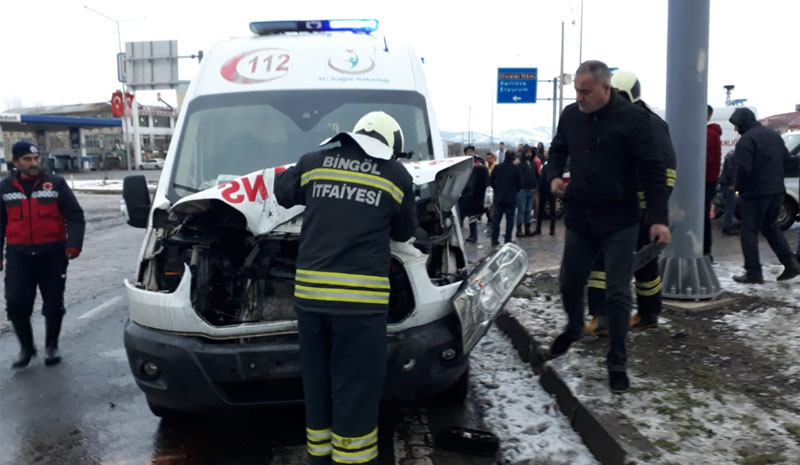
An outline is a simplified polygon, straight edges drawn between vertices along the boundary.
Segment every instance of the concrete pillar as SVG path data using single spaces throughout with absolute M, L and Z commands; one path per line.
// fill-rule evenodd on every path
M 677 179 L 670 201 L 670 219 L 673 230 L 673 242 L 664 252 L 660 261 L 664 297 L 680 299 L 700 299 L 716 297 L 720 292 L 720 285 L 711 265 L 710 259 L 702 255 L 704 223 L 705 159 L 709 24 L 709 0 L 669 0 L 668 20 L 667 82 L 666 97 L 666 120 L 669 125 L 677 156 Z
M 90 167 L 85 169 L 83 165 L 84 159 L 87 155 L 86 147 L 85 130 L 84 128 L 79 127 L 79 132 L 80 148 L 78 164 L 78 171 L 90 171 Z
M 133 169 L 137 169 L 141 164 L 142 160 L 141 151 L 141 138 L 139 128 L 139 122 L 138 103 L 136 99 L 136 95 L 134 94 L 132 105 L 132 120 L 133 124 L 134 146 L 134 165 Z

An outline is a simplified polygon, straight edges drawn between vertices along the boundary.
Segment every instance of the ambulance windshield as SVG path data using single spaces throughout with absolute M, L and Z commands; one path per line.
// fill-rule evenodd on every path
M 318 150 L 321 142 L 340 132 L 351 130 L 360 117 L 371 111 L 380 110 L 392 115 L 402 127 L 405 141 L 405 152 L 413 151 L 412 160 L 424 160 L 433 158 L 433 146 L 424 97 L 415 92 L 362 90 L 298 90 L 216 95 L 197 97 L 188 106 L 177 149 L 172 182 L 167 196 L 173 200 L 211 187 L 234 178 L 260 169 L 294 163 L 305 153 Z

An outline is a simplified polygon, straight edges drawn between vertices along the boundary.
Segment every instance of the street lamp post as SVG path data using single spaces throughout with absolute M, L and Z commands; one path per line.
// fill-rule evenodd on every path
M 563 97 L 564 57 L 564 20 L 561 23 L 561 49 L 560 70 L 558 82 L 559 88 L 559 115 L 561 114 L 563 107 Z
M 129 134 L 127 118 L 124 111 L 122 119 L 123 123 L 123 136 L 126 153 L 126 161 L 125 165 L 128 170 L 132 169 L 130 161 L 131 156 L 129 142 Z M 93 12 L 107 19 L 116 23 L 118 39 L 118 49 L 120 54 L 122 53 L 120 27 L 120 23 L 144 19 L 143 17 L 139 18 L 129 19 L 120 21 L 106 15 L 85 5 L 83 5 L 85 9 Z M 126 98 L 127 90 L 125 82 L 122 82 L 123 98 L 123 109 L 127 107 Z

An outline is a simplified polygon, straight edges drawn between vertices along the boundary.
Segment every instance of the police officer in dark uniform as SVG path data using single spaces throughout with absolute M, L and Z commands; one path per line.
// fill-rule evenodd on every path
M 30 319 L 38 285 L 42 297 L 46 331 L 45 342 L 45 364 L 49 366 L 59 363 L 62 358 L 57 344 L 65 311 L 63 303 L 68 260 L 76 258 L 81 252 L 85 226 L 83 211 L 63 177 L 41 172 L 38 148 L 29 142 L 21 141 L 12 147 L 13 163 L 19 172 L 0 181 L 0 270 L 3 269 L 2 249 L 5 242 L 5 294 L 7 315 L 13 326 L 21 346 L 18 359 L 12 364 L 12 368 L 24 368 L 36 354 Z
M 552 145 L 546 172 L 554 195 L 564 197 L 566 234 L 560 277 L 561 296 L 569 321 L 565 331 L 556 338 L 550 349 L 550 357 L 557 357 L 566 353 L 572 343 L 581 338 L 584 327 L 583 295 L 594 259 L 601 251 L 605 256 L 606 292 L 606 308 L 609 324 L 610 348 L 607 359 L 610 390 L 620 394 L 630 388 L 626 369 L 626 340 L 631 308 L 630 281 L 632 277 L 631 268 L 639 228 L 640 214 L 637 193 L 639 182 L 644 188 L 647 205 L 645 220 L 649 233 L 649 240 L 665 244 L 671 242 L 671 234 L 668 228 L 666 166 L 662 158 L 652 150 L 655 143 L 649 119 L 642 110 L 621 97 L 611 88 L 609 67 L 598 61 L 586 61 L 578 68 L 574 82 L 577 102 L 564 108 Z M 571 177 L 568 185 L 561 179 L 568 160 Z
M 613 72 L 610 85 L 618 91 L 617 95 L 626 99 L 643 109 L 652 126 L 655 144 L 652 148 L 662 159 L 666 166 L 666 186 L 671 194 L 676 178 L 676 156 L 669 132 L 669 128 L 666 122 L 652 111 L 641 98 L 640 82 L 634 73 L 620 70 Z M 656 257 L 634 273 L 638 312 L 631 318 L 630 326 L 632 330 L 638 330 L 656 327 L 661 309 L 662 282 L 657 258 Z M 592 336 L 608 336 L 605 307 L 605 277 L 604 262 L 602 254 L 596 260 L 589 277 L 587 295 L 589 310 L 594 319 L 584 327 L 584 334 Z M 637 243 L 637 249 L 650 243 L 648 224 L 641 221 Z M 637 192 L 643 220 L 646 215 L 646 201 L 643 187 L 641 183 Z
M 403 150 L 402 129 L 390 115 L 377 111 L 366 114 L 356 124 L 352 133 L 340 133 L 325 143 L 340 142 L 337 146 L 306 154 L 295 165 L 279 175 L 275 184 L 276 198 L 281 206 L 305 205 L 297 262 L 295 294 L 306 410 L 307 450 L 310 464 L 344 463 L 377 464 L 378 411 L 386 369 L 386 318 L 389 300 L 390 239 L 403 242 L 411 238 L 416 226 L 415 201 L 411 176 L 402 164 L 392 158 Z

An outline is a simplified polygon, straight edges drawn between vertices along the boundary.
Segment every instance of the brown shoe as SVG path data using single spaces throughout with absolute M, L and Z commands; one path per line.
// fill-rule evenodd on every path
M 630 320 L 630 330 L 641 330 L 658 327 L 658 318 L 656 317 L 644 316 L 637 312 Z
M 606 320 L 605 315 L 598 315 L 594 314 L 592 319 L 589 323 L 585 325 L 583 332 L 585 335 L 593 337 L 608 337 L 609 331 Z

